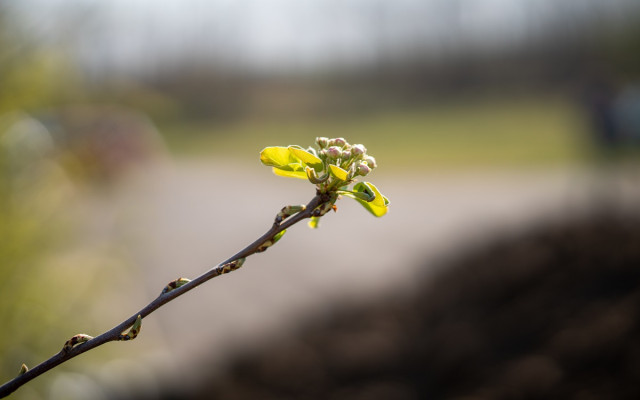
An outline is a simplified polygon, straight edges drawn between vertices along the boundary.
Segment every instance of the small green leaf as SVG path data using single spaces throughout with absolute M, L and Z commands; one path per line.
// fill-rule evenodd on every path
M 356 195 L 350 196 L 346 193 L 344 194 L 351 197 L 358 201 L 361 205 L 375 216 L 380 217 L 384 215 L 388 212 L 389 199 L 380 193 L 378 189 L 372 183 L 366 182 L 360 182 L 353 186 L 353 192 L 359 192 L 367 194 L 374 194 L 375 198 L 369 202 L 361 199 L 355 196 Z
M 280 168 L 286 167 L 291 164 L 296 164 L 301 161 L 286 147 L 267 147 L 261 151 L 260 155 L 260 159 L 263 164 L 269 166 Z
M 286 232 L 286 229 L 285 229 L 275 235 L 272 240 L 273 244 L 274 244 L 279 241 Z
M 137 331 L 139 331 L 141 327 L 141 323 L 142 319 L 141 315 L 138 315 L 136 320 L 133 325 L 131 329 Z
M 343 181 L 347 181 L 348 171 L 345 170 L 335 165 L 330 164 L 332 165 L 329 165 L 331 172 L 334 176 Z
M 288 149 L 293 156 L 301 160 L 304 164 L 308 165 L 318 172 L 322 171 L 324 167 L 322 160 L 311 153 L 303 149 L 296 146 L 289 146 Z
M 318 227 L 319 222 L 320 218 L 318 217 L 311 217 L 309 223 L 308 221 L 308 225 L 310 228 L 317 229 Z

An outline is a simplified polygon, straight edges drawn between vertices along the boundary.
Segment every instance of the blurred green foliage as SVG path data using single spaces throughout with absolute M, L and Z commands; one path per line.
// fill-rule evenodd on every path
M 258 150 L 266 142 L 295 143 L 305 138 L 327 135 L 348 137 L 352 142 L 363 142 L 389 169 L 411 167 L 418 172 L 439 168 L 510 167 L 569 165 L 584 162 L 586 143 L 584 120 L 580 112 L 569 99 L 558 96 L 500 97 L 484 96 L 386 111 L 327 119 L 249 119 L 237 124 L 222 125 L 202 123 L 193 124 L 185 123 L 168 125 L 161 128 L 170 147 L 179 155 L 213 155 L 225 157 L 247 157 L 253 154 L 245 149 L 248 142 Z
M 0 377 L 2 381 L 12 378 L 23 362 L 32 367 L 38 356 L 52 351 L 51 337 L 45 333 L 58 322 L 59 314 L 55 312 L 63 296 L 55 292 L 55 286 L 49 284 L 61 281 L 56 276 L 57 272 L 47 268 L 46 260 L 59 245 L 64 229 L 58 213 L 63 194 L 56 182 L 60 177 L 46 160 L 34 158 L 39 151 L 34 144 L 24 141 L 14 133 L 23 133 L 6 129 L 8 116 L 4 115 L 5 129 L 0 125 L 0 276 L 3 282 L 0 292 L 0 319 L 3 327 L 0 331 L 0 369 L 3 373 Z
M 41 43 L 35 43 L 33 38 L 28 33 L 29 26 L 21 26 L 15 21 L 10 4 L 0 4 L 0 115 L 9 111 L 18 110 L 31 110 L 56 104 L 77 96 L 80 88 L 79 77 L 63 46 L 55 43 L 46 47 Z
M 29 42 L 25 27 L 15 25 L 6 3 L 0 6 L 0 278 L 2 282 L 0 289 L 0 381 L 5 382 L 18 374 L 22 362 L 32 367 L 57 352 L 68 336 L 75 334 L 76 329 L 91 329 L 91 319 L 80 321 L 88 302 L 81 299 L 96 287 L 97 278 L 90 269 L 95 260 L 76 254 L 67 247 L 74 235 L 69 211 L 77 194 L 76 189 L 58 162 L 55 143 L 48 129 L 28 113 L 58 104 L 78 95 L 77 77 L 62 48 L 42 46 Z M 28 389 L 14 395 L 15 399 L 44 397 L 49 378 L 34 381 Z
M 0 278 L 2 282 L 0 290 L 0 381 L 4 382 L 13 378 L 19 372 L 22 362 L 31 368 L 60 350 L 65 340 L 81 331 L 93 332 L 104 313 L 92 313 L 103 297 L 101 289 L 118 273 L 113 256 L 105 257 L 87 237 L 79 238 L 78 222 L 82 218 L 79 206 L 83 204 L 79 190 L 59 163 L 51 135 L 44 126 L 24 113 L 16 112 L 0 116 Z M 29 389 L 15 394 L 16 398 L 34 399 L 44 394 L 55 375 L 29 383 Z M 60 370 L 67 370 L 74 366 L 65 366 Z

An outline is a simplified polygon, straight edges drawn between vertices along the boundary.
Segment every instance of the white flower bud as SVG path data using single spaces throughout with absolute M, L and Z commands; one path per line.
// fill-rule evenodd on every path
M 366 156 L 364 160 L 371 169 L 376 168 L 377 166 L 377 164 L 375 158 L 371 156 Z
M 329 139 L 325 137 L 317 137 L 316 140 L 317 145 L 322 149 L 326 147 L 327 147 L 328 143 L 329 143 Z

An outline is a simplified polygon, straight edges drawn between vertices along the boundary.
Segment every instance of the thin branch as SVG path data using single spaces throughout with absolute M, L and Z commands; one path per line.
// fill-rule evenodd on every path
M 143 308 L 118 325 L 94 338 L 78 340 L 65 345 L 61 351 L 28 371 L 24 365 L 20 375 L 0 386 L 0 398 L 6 397 L 23 385 L 42 374 L 63 363 L 85 352 L 112 341 L 133 339 L 137 333 L 137 329 L 133 334 L 123 335 L 122 332 L 133 326 L 138 318 L 144 318 L 162 306 L 207 281 L 218 276 L 238 268 L 239 264 L 232 267 L 230 263 L 239 261 L 257 252 L 263 251 L 274 242 L 274 237 L 282 231 L 306 218 L 317 215 L 319 207 L 330 201 L 327 195 L 317 194 L 306 206 L 303 210 L 287 218 L 287 215 L 279 215 L 271 228 L 258 239 L 228 259 L 194 279 L 172 290 L 161 293 L 158 297 Z

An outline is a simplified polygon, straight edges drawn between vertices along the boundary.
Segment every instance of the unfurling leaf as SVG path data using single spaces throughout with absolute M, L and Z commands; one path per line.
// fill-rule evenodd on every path
M 356 194 L 344 193 L 345 196 L 354 198 L 357 201 L 366 209 L 376 217 L 380 217 L 386 214 L 388 210 L 389 200 L 383 195 L 379 191 L 376 186 L 369 182 L 362 182 L 354 185 L 353 192 L 359 192 L 369 196 L 373 193 L 374 197 L 372 201 L 367 201 L 360 198 Z
M 138 335 L 141 329 L 141 325 L 142 317 L 141 315 L 138 315 L 135 321 L 129 331 L 125 334 L 120 334 L 118 338 L 118 340 L 122 341 L 126 341 L 135 339 Z
M 335 165 L 329 165 L 332 174 L 339 179 L 343 181 L 347 181 L 348 179 L 348 171 L 345 170 Z
M 329 179 L 330 175 L 327 173 L 320 177 L 317 176 L 316 171 L 312 168 L 307 166 L 305 170 L 307 175 L 307 179 L 312 183 L 317 185 L 325 182 Z
M 318 217 L 311 217 L 308 223 L 308 225 L 309 227 L 314 229 L 318 228 L 318 226 L 320 218 Z
M 313 168 L 317 172 L 323 171 L 323 163 L 321 159 L 309 152 L 297 146 L 289 146 L 288 148 L 292 155 L 300 160 L 305 164 Z
M 373 193 L 358 192 L 343 190 L 342 190 L 338 192 L 338 194 L 355 199 L 359 199 L 364 201 L 369 202 L 373 201 L 375 198 L 375 194 Z
M 72 349 L 76 345 L 84 343 L 92 339 L 93 339 L 93 337 L 86 334 L 77 334 L 67 341 L 65 343 L 63 346 L 63 352 L 67 352 Z

